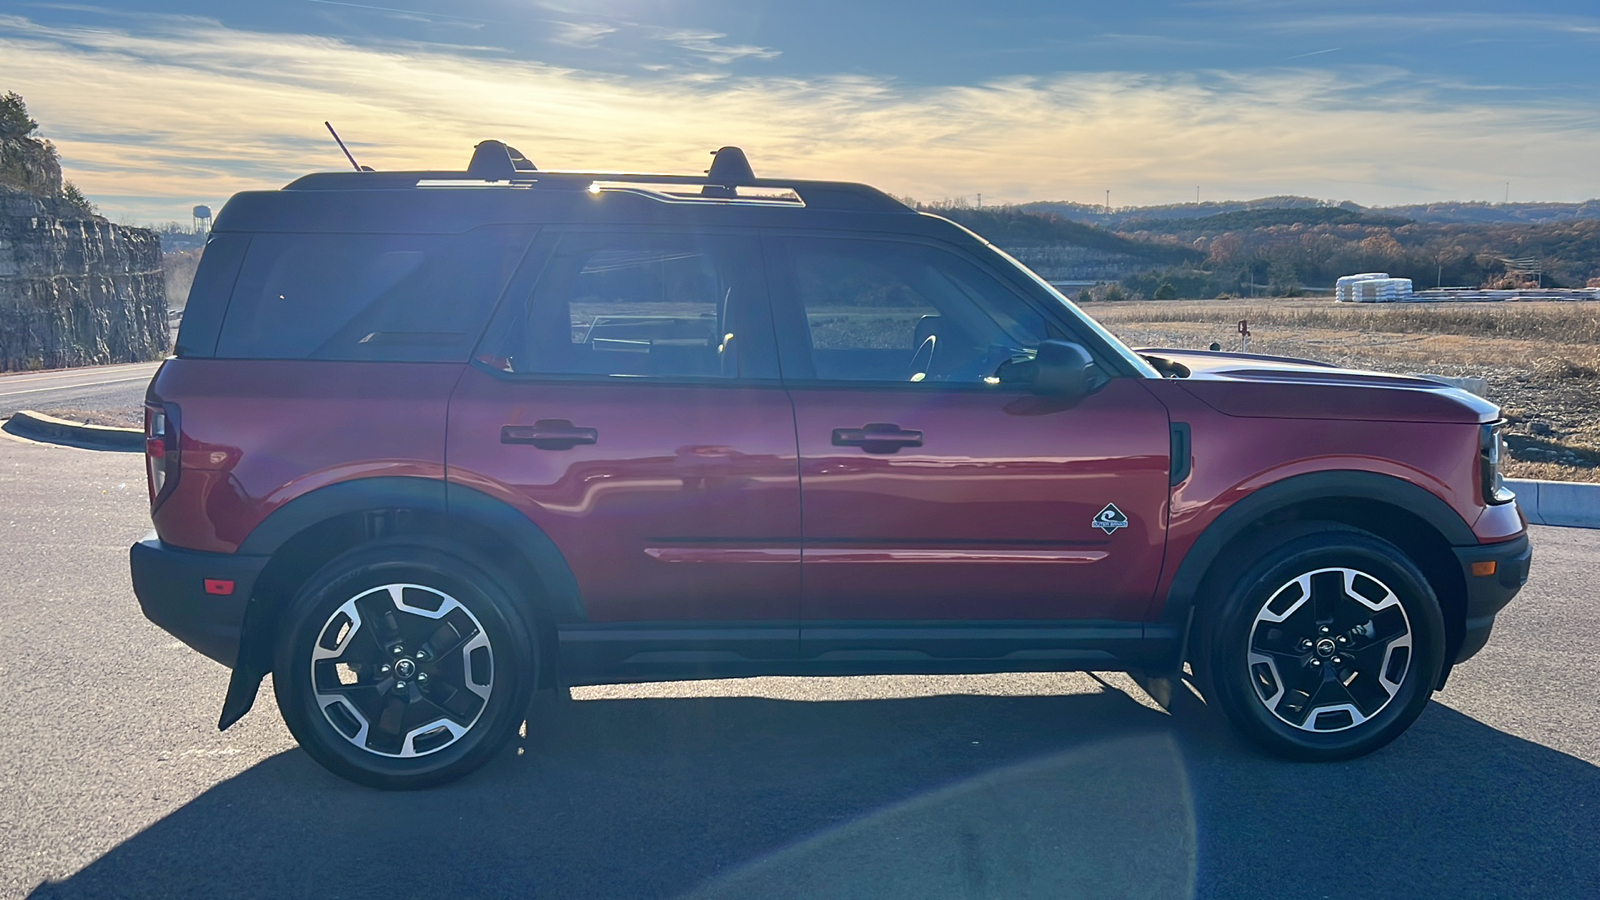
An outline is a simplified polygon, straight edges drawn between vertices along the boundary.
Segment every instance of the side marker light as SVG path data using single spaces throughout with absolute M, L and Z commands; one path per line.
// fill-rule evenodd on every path
M 1493 576 L 1497 570 L 1497 561 L 1483 561 L 1471 563 L 1471 571 L 1474 577 L 1484 577 Z
M 233 594 L 235 587 L 235 582 L 232 580 L 218 579 L 204 579 L 204 589 L 207 594 L 227 596 Z

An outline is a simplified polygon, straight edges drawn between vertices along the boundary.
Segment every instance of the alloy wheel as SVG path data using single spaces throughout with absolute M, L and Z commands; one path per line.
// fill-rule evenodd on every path
M 1378 578 L 1351 567 L 1321 568 L 1296 577 L 1273 592 L 1253 618 L 1246 663 L 1257 698 L 1274 717 L 1293 728 L 1312 733 L 1340 732 L 1361 725 L 1387 708 L 1399 692 L 1412 663 L 1413 628 L 1399 597 Z
M 330 615 L 318 633 L 310 659 L 312 694 L 324 718 L 345 740 L 367 752 L 391 758 L 413 758 L 433 754 L 457 742 L 471 730 L 483 713 L 494 687 L 494 651 L 485 628 L 472 611 L 441 590 L 422 585 L 399 583 L 376 586 L 349 599 Z

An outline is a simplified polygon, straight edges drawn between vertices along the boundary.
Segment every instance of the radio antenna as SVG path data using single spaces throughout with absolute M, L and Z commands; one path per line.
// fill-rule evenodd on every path
M 356 171 L 364 171 L 363 168 L 358 164 L 329 121 L 325 121 L 325 125 Z M 371 171 L 370 169 L 366 169 L 365 171 Z

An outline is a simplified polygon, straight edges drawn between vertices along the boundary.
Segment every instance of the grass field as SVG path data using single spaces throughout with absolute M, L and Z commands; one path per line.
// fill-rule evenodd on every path
M 1337 304 L 1325 299 L 1239 300 L 1087 303 L 1082 308 L 1134 347 L 1207 348 L 1212 341 L 1231 351 L 1242 348 L 1237 326 L 1241 319 L 1249 323 L 1251 352 L 1305 358 L 1385 372 L 1479 376 L 1489 381 L 1488 398 L 1504 409 L 1512 458 L 1506 469 L 1512 477 L 1600 482 L 1600 303 L 1581 302 L 1369 305 Z

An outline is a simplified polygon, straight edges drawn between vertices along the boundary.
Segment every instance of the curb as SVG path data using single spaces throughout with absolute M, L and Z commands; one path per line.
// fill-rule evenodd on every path
M 142 430 L 84 424 L 60 419 L 29 410 L 16 411 L 4 422 L 2 430 L 26 439 L 87 449 L 123 452 L 143 452 L 145 440 Z
M 1545 525 L 1594 528 L 1600 527 L 1600 483 L 1586 483 L 1506 479 L 1506 484 L 1517 496 L 1517 503 L 1528 523 Z

